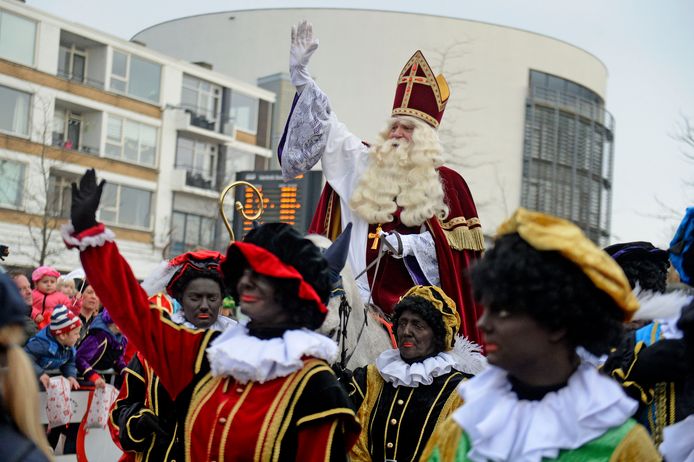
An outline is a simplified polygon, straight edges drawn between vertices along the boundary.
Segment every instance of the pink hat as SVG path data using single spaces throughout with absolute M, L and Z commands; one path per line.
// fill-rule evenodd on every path
M 62 275 L 54 268 L 49 266 L 41 266 L 33 271 L 32 276 L 32 282 L 36 282 L 40 280 L 46 276 L 52 276 L 58 278 Z

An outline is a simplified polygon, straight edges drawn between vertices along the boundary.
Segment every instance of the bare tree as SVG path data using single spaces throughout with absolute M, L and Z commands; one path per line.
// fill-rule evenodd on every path
M 681 119 L 676 128 L 676 132 L 672 137 L 683 144 L 682 154 L 686 160 L 694 162 L 694 125 L 690 119 L 686 116 L 682 114 Z

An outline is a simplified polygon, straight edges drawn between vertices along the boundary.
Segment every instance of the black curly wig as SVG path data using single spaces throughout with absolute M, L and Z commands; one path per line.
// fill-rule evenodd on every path
M 620 266 L 626 275 L 632 289 L 636 287 L 637 282 L 641 289 L 661 293 L 666 291 L 668 269 L 670 265 L 667 252 L 654 246 L 649 242 L 641 241 L 612 244 L 604 249 Z
M 266 223 L 248 232 L 243 241 L 263 248 L 276 256 L 283 262 L 295 268 L 307 283 L 311 285 L 323 303 L 327 303 L 331 288 L 331 283 L 329 267 L 319 248 L 286 223 Z M 284 328 L 296 328 L 303 327 L 313 330 L 319 329 L 325 319 L 327 313 L 321 313 L 314 302 L 298 299 L 298 281 L 265 276 L 275 285 L 275 299 L 290 315 L 289 325 Z M 233 245 L 229 247 L 226 259 L 222 265 L 222 270 L 225 276 L 225 285 L 238 304 L 237 284 L 245 269 L 249 266 L 242 254 Z
M 607 353 L 619 340 L 622 330 L 623 313 L 611 297 L 597 288 L 578 266 L 555 251 L 538 251 L 523 240 L 517 233 L 502 236 L 496 242 L 494 248 L 486 252 L 481 261 L 471 268 L 471 277 L 475 298 L 489 309 L 526 313 L 541 325 L 550 330 L 566 329 L 569 343 L 574 347 L 581 346 L 595 355 Z
M 183 293 L 188 285 L 191 281 L 200 278 L 210 279 L 219 284 L 222 297 L 226 296 L 226 291 L 224 282 L 222 277 L 218 271 L 211 270 L 209 271 L 198 271 L 188 270 L 178 278 L 171 288 L 172 295 L 176 300 L 181 301 L 182 299 Z
M 392 318 L 393 332 L 397 340 L 397 334 L 398 322 L 402 314 L 406 311 L 410 311 L 420 316 L 428 325 L 432 329 L 435 352 L 437 354 L 445 350 L 446 329 L 440 312 L 434 308 L 431 302 L 422 297 L 416 296 L 408 296 L 399 301 L 394 307 L 394 313 Z

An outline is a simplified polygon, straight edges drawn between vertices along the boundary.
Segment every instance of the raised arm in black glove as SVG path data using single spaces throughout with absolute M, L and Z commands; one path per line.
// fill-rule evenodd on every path
M 102 180 L 97 186 L 95 169 L 88 169 L 79 181 L 79 188 L 76 183 L 72 182 L 71 220 L 76 234 L 95 225 L 96 225 L 96 212 L 99 206 L 101 195 L 106 180 Z

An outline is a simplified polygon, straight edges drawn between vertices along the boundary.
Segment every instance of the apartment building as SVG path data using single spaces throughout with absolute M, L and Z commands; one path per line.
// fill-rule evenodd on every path
M 274 93 L 212 70 L 209 64 L 184 62 L 148 48 L 42 12 L 19 2 L 0 0 L 0 223 L 1 243 L 10 246 L 9 266 L 30 268 L 43 261 L 65 271 L 80 266 L 76 252 L 65 251 L 56 228 L 69 217 L 71 184 L 86 168 L 95 167 L 99 176 L 107 180 L 98 219 L 115 231 L 119 247 L 138 277 L 143 277 L 162 259 L 196 247 L 224 249 L 228 239 L 218 217 L 217 200 L 221 188 L 234 179 L 236 171 L 265 169 L 269 166 Z

